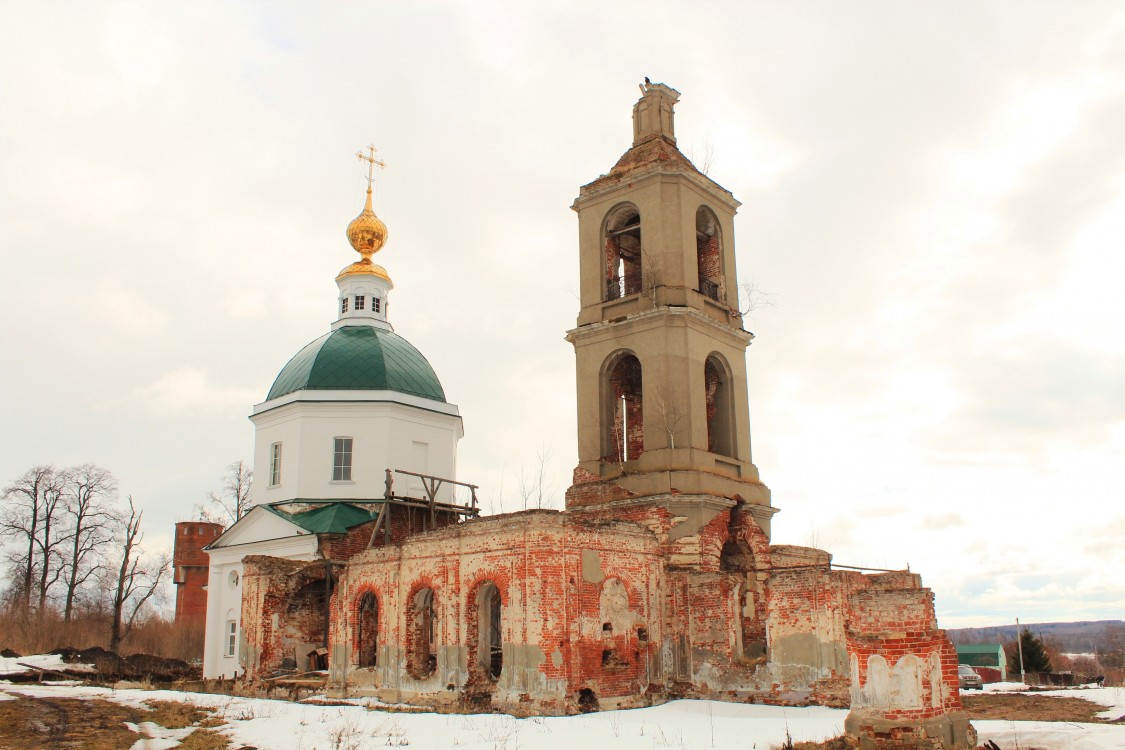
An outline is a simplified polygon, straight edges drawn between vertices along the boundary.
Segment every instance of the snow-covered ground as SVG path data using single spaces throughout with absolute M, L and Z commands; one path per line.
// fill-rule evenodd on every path
M 140 707 L 149 699 L 184 701 L 215 709 L 229 723 L 221 730 L 231 737 L 233 746 L 249 745 L 266 750 L 347 750 L 378 746 L 470 750 L 510 750 L 533 747 L 537 750 L 569 750 L 610 746 L 624 750 L 677 749 L 763 750 L 783 743 L 788 732 L 795 741 L 824 739 L 842 734 L 846 710 L 814 707 L 792 708 L 684 700 L 650 708 L 567 717 L 537 717 L 522 719 L 496 714 L 462 715 L 388 712 L 364 705 L 324 706 L 171 691 L 113 690 L 102 688 L 0 683 L 0 697 L 6 692 L 33 697 L 101 698 Z M 1003 748 L 1034 747 L 1044 750 L 1125 750 L 1125 726 L 1053 722 L 974 721 L 982 741 L 991 739 Z M 1125 715 L 1125 689 L 1117 688 L 1063 690 L 1050 694 L 1087 698 L 1107 707 L 1106 719 Z
M 46 669 L 65 669 L 72 672 L 95 672 L 94 666 L 83 664 L 66 664 L 60 655 L 46 654 L 39 654 L 22 657 L 0 657 L 0 675 L 17 674 L 25 673 L 31 671 L 25 666 L 20 664 Z

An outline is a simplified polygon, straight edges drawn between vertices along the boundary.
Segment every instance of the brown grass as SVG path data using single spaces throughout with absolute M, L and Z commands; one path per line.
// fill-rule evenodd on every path
M 1058 697 L 1034 694 L 1009 694 L 996 693 L 973 696 L 962 695 L 962 704 L 972 719 L 1030 720 L 1047 721 L 1069 721 L 1091 723 L 1105 723 L 1105 719 L 1098 718 L 1096 714 L 1106 711 L 1105 707 L 1077 697 Z
M 149 711 L 98 699 L 49 698 L 31 698 L 9 693 L 13 699 L 0 702 L 0 750 L 38 750 L 45 747 L 61 750 L 128 750 L 142 736 L 127 729 L 125 722 L 139 723 L 146 720 L 170 729 L 201 726 L 183 740 L 180 747 L 190 750 L 226 750 L 229 746 L 228 739 L 212 729 L 224 723 L 210 715 L 214 710 L 174 701 L 147 700 Z
M 124 722 L 129 721 L 135 723 L 146 720 L 146 712 L 106 701 L 94 700 L 29 698 L 13 695 L 14 700 L 0 701 L 0 725 L 4 730 L 0 737 L 0 750 L 38 750 L 44 747 L 81 750 L 127 750 L 142 736 L 127 729 Z
M 168 729 L 177 729 L 195 725 L 199 723 L 213 713 L 213 709 L 199 707 L 189 703 L 174 701 L 146 700 L 145 704 L 150 707 L 152 711 L 145 719 Z

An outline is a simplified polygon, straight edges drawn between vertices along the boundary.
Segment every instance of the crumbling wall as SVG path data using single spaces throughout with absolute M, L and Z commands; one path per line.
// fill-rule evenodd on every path
M 931 591 L 921 587 L 918 577 L 903 573 L 870 577 L 868 588 L 850 593 L 848 600 L 847 639 L 851 676 L 851 710 L 844 725 L 851 746 L 874 750 L 885 748 L 918 748 L 922 750 L 967 750 L 976 746 L 976 735 L 960 703 L 956 651 L 944 630 L 938 630 Z
M 325 577 L 328 566 L 322 561 L 296 561 L 264 556 L 249 556 L 244 559 L 240 660 L 247 680 L 254 681 L 286 671 L 308 671 L 326 666 L 327 660 L 324 653 L 319 663 L 311 658 L 317 650 L 324 647 L 326 610 L 333 603 L 331 598 L 325 604 Z
M 581 691 L 590 691 L 602 705 L 639 705 L 652 675 L 656 640 L 659 636 L 660 559 L 652 535 L 630 524 L 605 523 L 589 526 L 552 511 L 532 511 L 474 521 L 411 538 L 401 545 L 366 551 L 354 557 L 341 580 L 333 630 L 333 659 L 347 665 L 333 664 L 333 690 L 338 693 L 370 693 L 391 700 L 437 705 L 459 701 L 474 706 L 491 705 L 517 711 L 534 704 L 535 710 L 560 713 L 577 710 Z M 482 668 L 479 593 L 486 584 L 497 587 L 501 597 L 502 667 L 494 678 Z M 423 674 L 410 661 L 419 637 L 413 615 L 413 598 L 422 587 L 434 591 L 436 662 L 433 674 Z M 357 600 L 370 590 L 379 601 L 377 664 L 373 667 L 358 667 Z

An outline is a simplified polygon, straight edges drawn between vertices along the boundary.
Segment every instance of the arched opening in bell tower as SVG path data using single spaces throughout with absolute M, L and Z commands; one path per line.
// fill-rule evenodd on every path
M 721 238 L 718 220 L 713 212 L 705 206 L 700 206 L 696 213 L 696 238 L 698 281 L 698 289 L 705 296 L 716 301 L 721 301 L 722 285 L 722 265 Z
M 642 258 L 640 217 L 637 208 L 631 204 L 625 204 L 612 209 L 606 218 L 604 233 L 605 263 L 605 291 L 604 300 L 609 301 L 640 293 L 642 288 Z
M 603 440 L 605 461 L 620 463 L 637 459 L 644 451 L 642 368 L 637 357 L 630 353 L 622 353 L 611 359 L 605 371 L 603 387 Z
M 708 451 L 733 458 L 735 451 L 730 373 L 726 365 L 716 354 L 712 354 L 706 360 L 704 376 L 705 386 L 705 397 L 708 439 Z

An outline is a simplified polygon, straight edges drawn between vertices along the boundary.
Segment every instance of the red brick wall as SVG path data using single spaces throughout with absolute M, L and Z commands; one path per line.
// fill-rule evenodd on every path
M 202 549 L 215 540 L 224 531 L 221 524 L 198 521 L 190 522 L 180 522 L 175 525 L 175 533 L 173 557 L 174 579 L 176 586 L 176 600 L 175 623 L 202 622 L 206 613 L 206 589 L 208 575 L 209 557 Z

